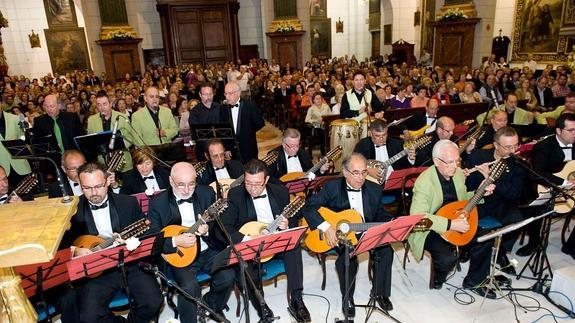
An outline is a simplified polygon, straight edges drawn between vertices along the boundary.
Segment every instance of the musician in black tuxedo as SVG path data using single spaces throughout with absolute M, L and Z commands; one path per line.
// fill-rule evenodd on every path
M 225 160 L 225 149 L 222 141 L 216 138 L 213 138 L 208 141 L 205 154 L 207 162 L 205 169 L 198 178 L 198 183 L 208 185 L 216 180 L 229 179 L 235 179 L 243 175 L 244 171 L 243 165 L 238 160 Z
M 556 136 L 550 137 L 536 144 L 533 148 L 531 155 L 531 163 L 534 170 L 556 185 L 575 184 L 575 181 L 571 180 L 563 179 L 553 174 L 562 170 L 565 163 L 575 159 L 575 149 L 573 148 L 575 141 L 575 115 L 570 113 L 564 113 L 556 121 Z M 534 251 L 536 246 L 540 243 L 540 235 L 541 221 L 536 221 L 528 226 L 529 238 L 529 243 L 517 250 L 517 254 L 521 256 L 528 256 Z M 572 232 L 569 238 L 563 246 L 561 251 L 575 258 L 575 236 Z M 549 186 L 545 181 L 538 180 L 538 184 Z
M 70 230 L 67 231 L 63 240 L 64 246 L 69 245 L 78 237 L 86 234 L 98 236 L 102 238 L 111 238 L 113 234 L 121 232 L 124 228 L 140 219 L 145 218 L 136 199 L 132 197 L 107 192 L 109 188 L 104 168 L 96 163 L 87 163 L 79 168 L 79 178 L 84 195 L 80 197 L 76 214 L 72 217 Z M 123 280 L 120 271 L 111 269 L 96 278 L 85 280 L 79 283 L 77 292 L 80 297 L 77 299 L 81 322 L 115 322 L 115 316 L 110 312 L 108 307 L 115 294 L 122 289 Z M 154 277 L 143 272 L 139 269 L 137 263 L 126 263 L 127 280 L 134 302 L 134 311 L 128 314 L 134 316 L 136 322 L 147 322 L 154 319 L 163 302 L 163 298 L 157 282 Z M 89 249 L 76 247 L 74 251 L 74 256 L 83 256 L 93 252 Z
M 301 133 L 297 130 L 292 128 L 288 128 L 283 132 L 282 139 L 282 145 L 270 151 L 278 151 L 278 157 L 276 161 L 270 165 L 269 169 L 271 177 L 278 179 L 284 175 L 291 172 L 306 172 L 314 166 L 311 157 L 307 151 L 301 148 Z M 331 163 L 325 163 L 316 173 L 316 175 L 321 175 L 329 171 Z
M 508 117 L 507 112 L 503 111 L 497 111 L 492 114 L 490 120 L 490 124 L 483 125 L 484 131 L 476 141 L 475 148 L 480 149 L 484 148 L 485 146 L 493 143 L 494 137 L 496 131 L 508 125 Z
M 290 196 L 285 186 L 268 183 L 269 178 L 267 165 L 262 161 L 254 159 L 245 164 L 244 184 L 231 189 L 228 194 L 228 207 L 221 217 L 224 226 L 229 233 L 234 244 L 253 238 L 238 231 L 245 223 L 256 221 L 271 223 L 290 202 Z M 290 292 L 290 301 L 289 308 L 299 321 L 310 321 L 310 315 L 302 299 L 303 283 L 303 265 L 299 243 L 293 250 L 280 254 L 275 255 L 275 257 L 283 257 L 288 281 L 288 288 Z M 262 308 L 248 283 L 252 305 L 257 309 L 259 315 L 263 322 L 268 322 L 274 315 L 267 305 Z M 284 230 L 290 227 L 297 227 L 297 218 L 293 216 L 290 220 L 284 219 L 280 223 L 279 230 Z M 261 277 L 257 276 L 256 265 L 252 262 L 248 267 L 248 271 L 256 282 L 256 286 L 260 286 Z M 227 246 L 227 241 L 220 230 L 215 230 L 222 247 Z
M 172 168 L 170 176 L 170 188 L 153 197 L 150 201 L 148 215 L 152 223 L 151 232 L 159 232 L 165 227 L 171 225 L 179 225 L 190 227 L 198 221 L 198 216 L 215 202 L 215 193 L 209 186 L 197 185 L 195 168 L 187 162 L 181 162 L 175 164 Z M 219 253 L 212 245 L 213 234 L 207 234 L 213 223 L 200 225 L 197 231 L 193 233 L 184 233 L 174 237 L 165 239 L 163 253 L 169 254 L 177 251 L 177 247 L 190 247 L 198 243 L 200 244 L 200 250 L 193 263 L 185 267 L 179 268 L 166 263 L 167 270 L 171 270 L 177 283 L 190 294 L 196 297 L 201 297 L 201 288 L 197 280 L 197 275 L 200 270 L 211 275 L 210 290 L 203 298 L 207 305 L 212 309 L 222 315 L 232 286 L 235 278 L 234 271 L 228 267 L 212 272 L 213 259 Z M 182 322 L 197 322 L 197 304 L 178 293 L 178 308 Z
M 64 180 L 64 188 L 68 196 L 81 196 L 83 192 L 80 186 L 78 174 L 78 170 L 86 161 L 84 156 L 79 150 L 66 150 L 62 156 L 61 161 L 61 167 L 66 177 Z M 57 180 L 48 185 L 48 194 L 49 198 L 62 197 L 62 192 Z
M 430 139 L 431 139 L 429 144 L 417 150 L 416 157 L 415 166 L 426 166 L 432 164 L 432 150 L 434 145 L 440 140 L 447 139 L 455 142 L 457 138 L 454 134 L 455 124 L 452 118 L 444 116 L 437 119 L 436 127 L 435 131 L 430 134 Z M 473 141 L 466 149 L 465 155 L 473 149 L 475 141 Z M 462 156 L 463 159 L 463 153 Z
M 484 203 L 477 206 L 480 219 L 484 217 L 489 216 L 494 218 L 503 225 L 507 225 L 524 220 L 522 214 L 519 208 L 521 195 L 526 178 L 526 171 L 519 165 L 514 158 L 509 158 L 510 155 L 515 153 L 519 146 L 519 137 L 515 129 L 508 127 L 503 127 L 498 130 L 494 137 L 494 148 L 488 149 L 475 150 L 469 157 L 466 162 L 466 171 L 480 165 L 502 159 L 506 159 L 506 170 L 495 182 L 496 186 L 492 195 L 484 197 Z M 512 275 L 516 275 L 514 267 L 510 265 L 507 253 L 511 251 L 516 240 L 520 232 L 514 231 L 503 236 L 502 243 L 499 250 L 497 262 L 500 266 L 502 271 Z M 467 175 L 466 186 L 468 190 L 474 191 L 479 187 L 485 176 L 478 171 Z
M 146 192 L 147 195 L 151 195 L 155 192 L 168 188 L 169 184 L 169 173 L 167 170 L 156 163 L 156 159 L 150 156 L 155 156 L 153 150 L 146 146 L 142 146 L 132 152 L 132 159 L 135 166 L 134 168 L 124 173 L 123 178 L 123 183 L 119 193 L 129 195 Z
M 20 196 L 16 194 L 12 194 L 13 190 L 10 188 L 9 183 L 8 177 L 4 168 L 0 165 L 0 205 L 5 204 L 12 203 L 16 203 L 24 201 L 30 201 L 34 199 L 33 195 L 29 193 L 23 194 Z
M 412 131 L 419 130 L 425 126 L 429 126 L 424 133 L 428 134 L 432 132 L 436 129 L 438 116 L 437 115 L 439 108 L 439 101 L 433 98 L 428 101 L 427 105 L 424 110 L 416 110 L 413 114 L 411 118 L 407 120 L 403 129 L 403 134 L 408 134 L 407 130 Z
M 235 82 L 231 82 L 225 85 L 225 94 L 227 102 L 231 108 L 224 108 L 226 117 L 225 121 L 231 123 L 234 129 L 235 135 L 238 142 L 242 164 L 250 160 L 258 157 L 258 151 L 256 135 L 257 131 L 264 127 L 265 123 L 260 109 L 252 102 L 240 99 L 241 91 L 239 84 Z
M 62 153 L 63 151 L 71 149 L 77 149 L 73 138 L 84 134 L 84 130 L 77 114 L 69 112 L 61 111 L 57 102 L 56 95 L 51 94 L 46 96 L 43 103 L 43 107 L 46 113 L 34 119 L 34 126 L 32 130 L 35 138 L 44 137 L 50 135 L 54 135 L 54 141 L 59 147 Z M 60 163 L 59 159 L 55 162 Z M 54 128 L 56 124 L 58 127 Z
M 227 111 L 220 104 L 213 101 L 214 97 L 214 91 L 211 85 L 207 83 L 202 83 L 199 88 L 200 103 L 197 104 L 190 112 L 189 121 L 190 129 L 194 129 L 196 125 L 217 124 L 227 122 Z M 196 155 L 199 161 L 205 160 L 204 155 L 206 147 L 205 141 L 200 140 L 196 142 Z
M 324 233 L 324 237 L 331 247 L 335 247 L 338 254 L 336 262 L 336 270 L 338 274 L 341 294 L 343 299 L 345 294 L 344 249 L 338 246 L 335 228 L 322 218 L 318 211 L 321 206 L 336 212 L 351 209 L 355 210 L 361 214 L 364 222 L 385 222 L 391 220 L 391 215 L 384 210 L 381 202 L 382 191 L 379 185 L 366 180 L 367 171 L 367 159 L 361 154 L 356 152 L 352 154 L 350 158 L 343 161 L 343 171 L 344 178 L 340 178 L 327 182 L 319 192 L 308 200 L 303 210 L 303 214 L 312 230 L 317 229 Z M 372 288 L 372 294 L 381 308 L 387 311 L 392 310 L 393 306 L 389 298 L 391 293 L 391 273 L 393 257 L 393 249 L 387 245 L 376 249 L 370 254 L 374 267 L 372 273 L 378 277 L 373 277 L 376 283 Z M 350 263 L 348 280 L 350 288 L 347 306 L 349 315 L 353 317 L 355 313 L 353 297 L 355 288 L 355 278 L 358 267 L 358 261 L 355 257 L 350 259 Z M 342 302 L 342 311 L 345 312 L 346 304 Z
M 284 104 L 285 102 L 290 100 L 290 97 L 292 93 L 291 89 L 289 89 L 287 85 L 288 85 L 286 81 L 282 80 L 280 83 L 280 87 L 275 89 L 274 92 L 274 103 L 277 104 Z
M 381 119 L 377 119 L 372 122 L 369 127 L 370 135 L 371 136 L 361 139 L 354 149 L 354 152 L 362 154 L 367 160 L 377 160 L 382 162 L 387 160 L 404 150 L 402 140 L 390 137 L 388 135 L 387 123 Z M 413 167 L 416 157 L 415 150 L 411 150 L 407 155 L 401 158 L 388 167 L 387 176 L 395 169 L 403 169 Z M 368 170 L 370 175 L 375 178 L 379 178 L 379 169 L 370 167 Z

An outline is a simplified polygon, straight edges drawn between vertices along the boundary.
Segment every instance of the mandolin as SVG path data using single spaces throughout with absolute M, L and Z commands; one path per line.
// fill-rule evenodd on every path
M 311 174 L 316 172 L 325 164 L 330 161 L 334 161 L 341 157 L 343 150 L 341 144 L 332 149 L 323 157 L 311 168 L 306 172 L 292 172 L 285 174 L 281 177 L 280 176 L 280 181 L 287 182 L 308 177 Z
M 8 197 L 2 204 L 8 204 L 11 198 L 16 195 L 21 196 L 27 193 L 34 187 L 38 184 L 38 179 L 36 174 L 35 173 L 31 173 L 22 180 L 18 185 L 10 194 Z
M 279 226 L 283 219 L 288 219 L 295 215 L 305 204 L 305 197 L 298 196 L 290 202 L 283 210 L 281 214 L 274 219 L 271 223 L 267 223 L 256 221 L 251 221 L 246 223 L 240 228 L 240 232 L 245 235 L 252 236 L 263 235 L 276 232 L 278 230 Z M 269 256 L 267 257 L 261 258 L 260 262 L 266 262 L 274 256 Z
M 125 163 L 124 157 L 124 152 L 121 150 L 117 150 L 112 153 L 111 157 L 108 162 L 106 172 L 107 174 L 111 174 L 120 169 Z
M 475 124 L 473 132 L 469 135 L 469 136 L 467 140 L 461 146 L 459 150 L 460 154 L 464 152 L 472 142 L 474 140 L 479 140 L 484 136 L 485 132 L 486 132 L 484 127 L 481 127 Z
M 223 198 L 227 198 L 227 192 L 231 189 L 240 185 L 244 182 L 244 175 L 240 175 L 237 179 L 223 179 L 217 180 L 209 184 L 216 193 Z M 272 151 L 266 155 L 262 160 L 268 167 L 277 160 L 280 153 L 276 151 Z M 221 189 L 221 193 L 217 193 L 220 191 Z
M 563 197 L 564 196 L 560 195 L 556 198 L 554 205 L 554 210 L 558 213 L 562 213 L 562 214 L 570 212 L 573 208 L 575 203 L 571 199 Z M 566 163 L 561 171 L 552 174 L 566 180 L 575 181 L 575 159 Z M 539 184 L 537 188 L 539 193 L 548 192 L 549 188 Z M 573 188 L 568 191 L 572 192 Z
M 210 206 L 199 216 L 197 221 L 191 227 L 187 227 L 178 225 L 170 225 L 165 227 L 162 231 L 164 234 L 164 238 L 174 237 L 186 233 L 190 233 L 194 234 L 198 229 L 200 225 L 207 224 L 226 209 L 228 205 L 224 199 L 219 199 Z M 165 261 L 175 267 L 181 268 L 190 265 L 196 258 L 200 248 L 201 243 L 196 243 L 188 248 L 178 247 L 176 252 L 162 255 Z M 201 239 L 198 236 L 197 239 Z
M 336 229 L 336 234 L 339 241 L 348 240 L 352 245 L 356 245 L 358 241 L 355 233 L 366 231 L 370 228 L 387 222 L 374 222 L 364 223 L 360 213 L 352 209 L 336 212 L 322 206 L 318 211 L 323 218 L 333 227 Z M 324 234 L 318 229 L 310 230 L 308 227 L 304 240 L 306 247 L 310 250 L 316 253 L 323 253 L 328 251 L 332 248 L 324 237 Z M 413 228 L 412 232 L 423 231 L 427 230 L 432 226 L 432 222 L 429 218 L 424 218 Z M 307 226 L 307 223 L 303 219 L 303 225 Z
M 506 169 L 507 163 L 505 159 L 499 159 L 491 168 L 488 178 L 479 186 L 474 195 L 470 200 L 456 201 L 448 204 L 440 208 L 435 214 L 451 220 L 460 219 L 467 219 L 470 227 L 468 231 L 463 233 L 450 230 L 444 233 L 442 236 L 445 240 L 457 246 L 463 246 L 469 243 L 473 238 L 477 232 L 478 220 L 478 214 L 476 206 L 485 194 L 486 187 L 495 182 L 503 173 Z
M 367 167 L 370 168 L 379 168 L 379 176 L 377 179 L 373 177 L 368 175 L 367 179 L 380 185 L 384 184 L 387 178 L 387 172 L 389 167 L 394 163 L 408 154 L 410 150 L 422 148 L 431 143 L 431 136 L 422 136 L 414 141 L 414 142 L 400 152 L 385 161 L 372 160 L 368 160 Z

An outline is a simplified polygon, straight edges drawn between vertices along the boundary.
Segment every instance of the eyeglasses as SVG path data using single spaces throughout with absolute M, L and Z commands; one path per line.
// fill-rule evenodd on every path
M 104 188 L 106 187 L 106 183 L 105 183 L 90 187 L 88 186 L 81 186 L 82 190 L 86 191 L 90 191 L 96 189 L 94 190 L 99 190 Z
M 572 129 L 564 129 L 560 130 L 563 131 L 571 133 L 575 132 L 575 128 L 570 128 Z
M 261 183 L 251 183 L 245 182 L 244 184 L 246 188 L 250 188 L 251 187 L 253 189 L 257 188 L 261 188 L 261 187 L 265 186 L 266 183 L 265 182 Z
M 444 129 L 446 128 L 438 127 L 438 129 L 440 129 L 448 133 L 453 133 L 454 131 L 454 129 L 450 130 Z
M 64 167 L 65 170 L 71 172 L 77 172 L 79 168 L 80 167 Z
M 366 177 L 368 173 L 368 171 L 367 169 L 360 171 L 359 170 L 351 171 L 346 167 L 343 168 L 352 175 L 356 177 Z
M 497 145 L 506 150 L 510 150 L 514 151 L 518 149 L 521 145 L 520 144 L 508 145 L 502 145 L 498 143 L 496 143 Z
M 290 145 L 284 142 L 283 144 L 287 147 L 285 148 L 292 149 L 299 149 L 301 145 L 301 143 L 299 143 L 295 145 Z
M 450 161 L 446 161 L 438 157 L 434 157 L 436 158 L 442 162 L 446 165 L 450 165 L 457 166 L 460 164 L 461 160 L 460 158 Z
M 175 187 L 178 189 L 183 190 L 187 188 L 191 189 L 195 187 L 197 183 L 194 181 L 195 182 L 184 183 L 180 182 L 178 183 L 174 183 Z

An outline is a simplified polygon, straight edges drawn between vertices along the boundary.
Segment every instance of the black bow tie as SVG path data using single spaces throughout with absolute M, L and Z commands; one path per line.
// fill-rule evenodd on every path
M 156 178 L 152 175 L 153 176 L 147 176 L 143 177 L 144 182 L 145 181 L 149 179 L 151 180 Z
M 225 165 L 224 167 L 221 167 L 217 168 L 219 167 L 214 167 L 215 172 L 216 171 L 220 170 L 225 169 Z
M 564 150 L 570 150 L 573 148 L 568 146 L 562 146 L 564 147 L 560 147 Z
M 0 196 L 0 203 L 1 203 L 7 200 L 8 196 L 6 193 L 5 196 L 4 194 L 1 198 Z
M 108 203 L 107 201 L 105 202 L 98 206 L 99 205 L 94 205 L 90 203 L 90 208 L 92 211 L 100 209 L 103 209 L 108 207 Z
M 293 155 L 295 156 L 288 156 L 288 159 L 293 158 L 297 158 L 297 155 Z
M 79 186 L 79 183 L 75 182 L 72 183 L 73 187 Z
M 376 148 L 380 148 L 386 146 L 384 145 L 375 145 Z
M 237 108 L 235 107 L 239 108 L 239 103 L 237 103 L 231 106 L 233 108 Z
M 181 199 L 177 201 L 177 204 L 180 205 L 184 203 L 193 203 L 192 197 L 185 199 Z
M 265 194 L 255 197 L 253 197 L 253 201 L 254 200 L 261 198 L 266 198 L 267 196 L 267 194 Z
M 346 187 L 346 190 L 349 192 L 361 192 L 361 189 L 355 189 L 350 187 Z

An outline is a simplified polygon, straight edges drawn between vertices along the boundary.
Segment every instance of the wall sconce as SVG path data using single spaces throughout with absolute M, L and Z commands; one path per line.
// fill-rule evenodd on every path
M 341 17 L 339 17 L 337 22 L 336 23 L 336 33 L 343 33 L 344 31 L 344 24 L 342 20 L 341 22 Z
M 33 29 L 32 32 L 30 35 L 28 35 L 31 47 L 32 48 L 40 48 L 41 46 L 40 40 L 38 34 L 34 33 Z

